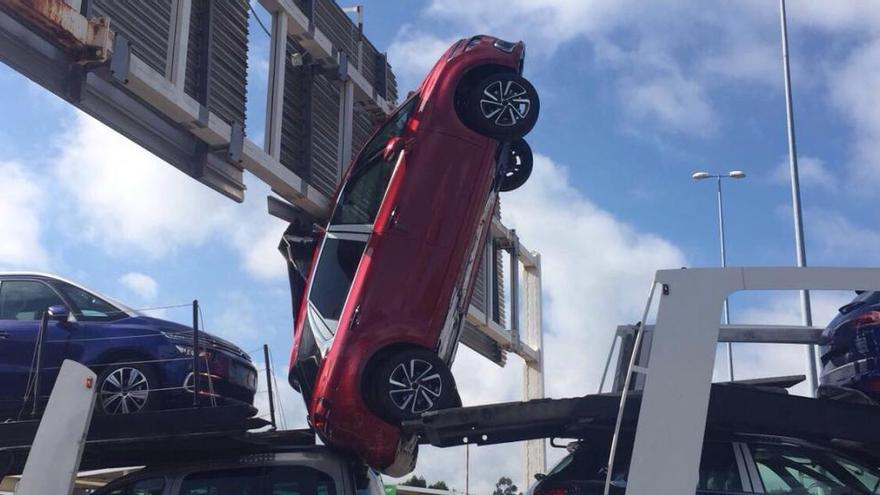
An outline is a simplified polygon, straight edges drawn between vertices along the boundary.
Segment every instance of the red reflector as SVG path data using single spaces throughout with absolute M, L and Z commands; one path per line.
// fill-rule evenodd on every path
M 874 326 L 880 324 L 880 311 L 870 311 L 853 318 L 852 323 L 858 328 L 864 326 Z
M 85 386 L 88 390 L 89 389 L 93 388 L 94 384 L 94 379 L 91 377 L 87 377 L 85 380 Z

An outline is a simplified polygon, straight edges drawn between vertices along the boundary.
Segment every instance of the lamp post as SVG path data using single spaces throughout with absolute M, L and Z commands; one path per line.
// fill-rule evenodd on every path
M 791 79 L 789 61 L 786 13 L 785 0 L 780 0 L 780 15 L 786 107 L 786 116 L 793 216 L 794 221 L 797 267 L 803 267 L 807 266 L 804 241 L 804 232 L 799 181 L 792 98 L 791 91 Z M 816 355 L 817 347 L 813 344 L 809 344 L 806 351 L 807 379 L 810 394 L 815 398 L 818 384 Z M 800 298 L 803 324 L 808 327 L 812 326 L 811 304 L 809 292 L 805 290 L 800 290 Z
M 713 174 L 703 171 L 699 171 L 692 174 L 691 178 L 695 180 L 716 179 L 717 189 L 718 215 L 719 220 L 720 242 L 721 266 L 726 268 L 725 233 L 724 226 L 723 203 L 721 183 L 722 179 L 744 179 L 747 175 L 742 171 L 738 170 L 734 170 L 725 175 L 717 174 Z M 729 378 L 732 382 L 734 378 L 734 373 L 732 351 L 732 342 L 727 342 L 727 361 Z M 728 300 L 725 298 L 723 307 L 724 323 L 729 324 L 730 322 Z

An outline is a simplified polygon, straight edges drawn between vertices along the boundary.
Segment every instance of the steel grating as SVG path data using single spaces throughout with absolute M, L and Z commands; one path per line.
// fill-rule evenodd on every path
M 306 65 L 295 67 L 290 63 L 290 55 L 296 53 L 305 54 L 304 50 L 292 37 L 288 36 L 286 42 L 285 73 L 283 95 L 283 108 L 281 120 L 280 163 L 308 182 L 310 178 L 310 145 L 311 127 L 308 122 L 308 114 L 310 106 L 311 82 L 310 72 L 311 68 Z
M 246 96 L 248 18 L 249 11 L 246 2 L 194 0 L 190 16 L 189 39 L 187 51 L 187 63 L 184 87 L 185 92 L 198 100 L 201 93 L 207 90 L 207 108 L 227 123 L 244 123 L 246 115 Z M 204 88 L 199 75 L 206 63 L 209 67 L 208 88 Z M 207 30 L 203 27 L 206 16 L 210 16 L 211 25 Z M 206 51 L 205 44 L 210 37 L 211 47 Z M 209 60 L 203 60 L 207 51 Z
M 142 60 L 149 66 L 161 74 L 167 75 L 168 46 L 170 38 L 171 22 L 172 0 L 152 0 L 148 2 L 137 0 L 92 0 L 89 4 L 89 16 L 109 18 L 110 27 L 114 32 L 123 36 L 130 41 L 132 53 Z
M 339 164 L 339 118 L 340 90 L 338 86 L 324 75 L 318 74 L 313 76 L 311 106 L 311 115 L 312 119 L 310 185 L 326 195 L 332 197 L 340 177 Z

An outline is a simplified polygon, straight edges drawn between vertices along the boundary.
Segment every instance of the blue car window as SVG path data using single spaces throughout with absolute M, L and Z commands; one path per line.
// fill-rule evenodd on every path
M 0 283 L 0 320 L 22 320 L 29 321 L 41 319 L 44 311 L 50 306 L 63 304 L 61 299 L 49 286 L 42 282 L 31 280 L 11 280 Z
M 113 305 L 90 293 L 70 284 L 64 283 L 59 283 L 58 287 L 74 306 L 72 310 L 76 318 L 81 321 L 112 321 L 120 319 L 128 315 Z

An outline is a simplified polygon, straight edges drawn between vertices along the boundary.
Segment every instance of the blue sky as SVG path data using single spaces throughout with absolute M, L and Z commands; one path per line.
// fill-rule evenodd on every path
M 547 389 L 552 396 L 574 395 L 594 390 L 614 324 L 635 321 L 653 271 L 665 267 L 717 265 L 718 253 L 714 184 L 689 180 L 693 170 L 745 170 L 749 178 L 725 183 L 728 261 L 732 265 L 791 265 L 795 259 L 788 183 L 784 100 L 777 3 L 753 0 L 736 2 L 539 1 L 365 1 L 365 32 L 381 50 L 387 50 L 404 95 L 453 39 L 481 32 L 527 41 L 526 74 L 542 94 L 541 120 L 528 138 L 538 157 L 532 182 L 502 199 L 504 222 L 517 228 L 525 244 L 541 252 L 544 271 Z M 198 297 L 204 305 L 207 327 L 253 350 L 266 341 L 274 348 L 276 366 L 285 367 L 290 343 L 290 307 L 282 261 L 273 248 L 284 226 L 265 215 L 266 188 L 251 176 L 246 204 L 237 206 L 97 124 L 5 66 L 0 66 L 0 107 L 7 118 L 0 130 L 0 223 L 8 228 L 0 245 L 0 269 L 36 269 L 62 274 L 139 307 L 181 304 Z M 789 2 L 791 55 L 808 258 L 811 265 L 877 266 L 880 240 L 871 206 L 880 178 L 880 11 L 872 1 Z M 520 368 L 515 358 L 502 370 L 464 351 L 454 369 L 456 375 L 482 377 L 461 387 L 467 404 L 519 398 Z M 247 134 L 261 144 L 266 78 L 267 38 L 252 20 Z M 734 322 L 798 322 L 795 295 L 766 294 L 756 297 L 734 297 L 730 306 Z M 802 371 L 802 349 L 747 347 L 737 354 L 737 366 L 746 376 Z M 518 477 L 518 451 L 487 448 L 472 454 L 472 481 L 482 490 L 503 474 Z M 418 472 L 463 488 L 461 451 L 425 450 Z M 824 324 L 847 294 L 818 295 L 814 320 Z M 290 425 L 304 424 L 299 398 L 284 390 Z M 170 309 L 158 314 L 187 322 L 190 311 Z

